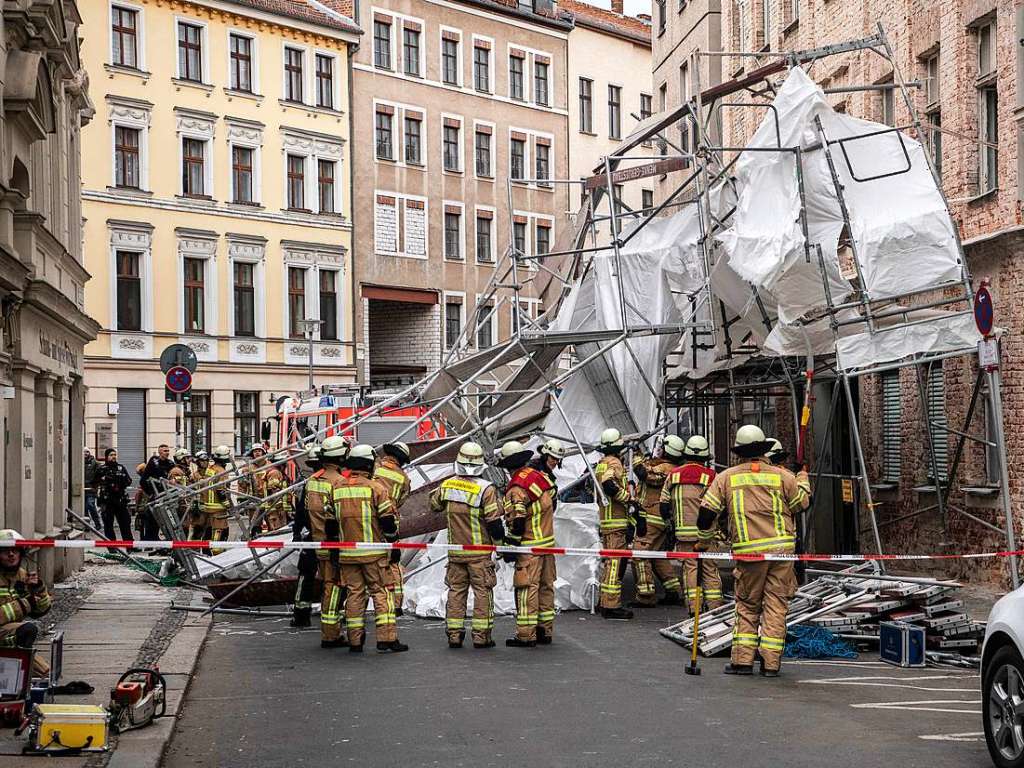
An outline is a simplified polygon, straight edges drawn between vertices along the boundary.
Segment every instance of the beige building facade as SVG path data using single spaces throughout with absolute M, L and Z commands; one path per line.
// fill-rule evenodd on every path
M 0 116 L 0 418 L 4 424 L 0 448 L 0 528 L 14 528 L 29 538 L 62 537 L 67 507 L 83 513 L 84 346 L 96 336 L 98 328 L 85 311 L 85 286 L 90 277 L 82 259 L 82 216 L 79 194 L 81 130 L 93 113 L 79 56 L 79 11 L 74 1 L 9 3 L 3 10 L 0 55 L 2 112 Z M 82 561 L 73 549 L 39 553 L 42 575 L 48 579 L 62 576 Z
M 523 297 L 518 313 L 510 304 L 494 312 L 489 322 L 467 329 L 479 295 L 485 291 L 495 263 L 510 246 L 527 257 L 552 250 L 567 220 L 568 194 L 564 186 L 544 182 L 568 176 L 568 42 L 573 23 L 552 5 L 538 2 L 532 7 L 512 2 L 417 0 L 381 0 L 360 5 L 356 20 L 366 33 L 354 63 L 356 203 L 357 332 L 362 342 L 361 377 L 376 387 L 412 383 L 437 366 L 443 353 L 460 342 L 467 351 L 492 345 L 524 317 L 536 318 L 542 309 L 537 284 L 542 269 L 522 270 Z
M 311 341 L 315 383 L 355 380 L 350 109 L 350 58 L 360 30 L 344 15 L 314 2 L 100 0 L 87 4 L 84 31 L 91 42 L 86 60 L 98 114 L 83 138 L 85 161 L 83 169 L 86 261 L 94 277 L 86 293 L 87 309 L 103 328 L 85 353 L 88 443 L 98 451 L 117 445 L 121 462 L 131 469 L 163 442 L 197 451 L 225 443 L 241 453 L 257 438 L 260 420 L 273 415 L 277 398 L 308 388 L 309 351 L 303 320 L 320 321 Z M 156 360 L 169 344 L 188 344 L 199 358 L 192 394 L 179 421 L 174 403 L 165 402 L 164 379 Z

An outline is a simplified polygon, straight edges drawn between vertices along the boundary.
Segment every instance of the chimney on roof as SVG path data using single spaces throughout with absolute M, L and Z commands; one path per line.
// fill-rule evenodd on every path
M 611 0 L 611 8 L 612 12 L 622 16 L 624 12 L 624 0 Z

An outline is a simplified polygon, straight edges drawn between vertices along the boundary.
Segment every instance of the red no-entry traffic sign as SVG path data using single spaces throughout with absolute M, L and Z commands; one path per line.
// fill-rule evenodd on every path
M 990 335 L 992 331 L 994 323 L 994 309 L 992 297 L 987 286 L 987 281 L 983 281 L 977 291 L 974 298 L 973 307 L 974 317 L 977 329 L 982 336 L 986 337 Z
M 165 385 L 168 390 L 176 395 L 179 395 L 189 391 L 192 385 L 192 375 L 190 371 L 183 366 L 174 366 L 167 371 L 165 379 Z

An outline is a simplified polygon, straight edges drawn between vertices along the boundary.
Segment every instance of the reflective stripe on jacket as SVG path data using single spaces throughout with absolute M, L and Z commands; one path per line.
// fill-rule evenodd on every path
M 491 537 L 486 523 L 500 518 L 501 512 L 496 491 L 491 483 L 485 479 L 457 476 L 446 479 L 430 496 L 430 505 L 432 510 L 445 512 L 447 522 L 448 542 L 452 544 L 498 544 Z M 490 558 L 490 553 L 452 551 L 448 553 L 450 558 L 459 559 Z
M 612 455 L 604 455 L 594 469 L 598 484 L 602 484 L 609 479 L 616 481 L 619 491 L 612 497 L 607 497 L 607 502 L 600 507 L 600 519 L 599 528 L 602 533 L 627 529 L 629 521 L 628 503 L 630 496 L 625 480 L 625 470 L 619 458 Z

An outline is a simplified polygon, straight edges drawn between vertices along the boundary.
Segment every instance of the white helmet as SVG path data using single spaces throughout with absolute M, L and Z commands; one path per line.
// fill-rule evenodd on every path
M 353 469 L 364 469 L 368 471 L 372 470 L 375 459 L 375 453 L 373 447 L 367 444 L 357 444 L 350 449 L 346 460 Z
M 539 447 L 538 452 L 542 456 L 549 456 L 555 459 L 560 463 L 566 456 L 568 452 L 564 444 L 560 440 L 553 438 L 549 438 Z
M 523 444 L 516 440 L 509 440 L 503 444 L 500 450 L 500 455 L 502 459 L 507 459 L 517 454 L 526 450 Z
M 179 462 L 187 458 L 189 454 L 187 449 L 180 447 L 174 451 L 173 456 L 174 459 Z
M 248 451 L 248 456 L 254 456 L 256 451 L 260 451 L 264 456 L 266 453 L 266 449 L 262 443 L 257 442 L 251 445 Z
M 605 429 L 601 434 L 600 441 L 602 447 L 620 447 L 624 445 L 624 442 L 620 431 L 613 427 Z
M 404 464 L 409 462 L 411 457 L 411 453 L 408 445 L 405 442 L 398 441 L 387 443 L 382 446 L 382 451 L 391 456 L 401 463 Z
M 455 466 L 456 474 L 464 476 L 479 476 L 487 469 L 482 446 L 475 442 L 471 441 L 467 441 L 461 445 L 455 461 Z
M 198 461 L 209 461 L 209 454 L 205 450 L 201 450 L 196 452 L 194 458 Z
M 325 439 L 320 447 L 320 457 L 324 459 L 330 458 L 343 459 L 349 454 L 349 444 L 342 436 L 330 436 Z
M 212 457 L 216 459 L 230 460 L 231 456 L 231 450 L 229 446 L 225 445 L 217 445 L 212 452 Z
M 747 424 L 739 428 L 736 434 L 734 446 L 739 447 L 747 446 L 758 443 L 764 443 L 766 440 L 765 434 L 761 428 L 755 425 Z
M 685 451 L 686 445 L 680 436 L 674 435 L 668 435 L 663 442 L 663 451 L 665 455 L 671 458 L 681 458 Z
M 13 529 L 0 529 L 0 541 L 11 540 L 22 540 L 25 538 L 20 533 Z
M 765 451 L 765 456 L 774 463 L 783 460 L 786 454 L 786 452 L 780 441 L 774 438 L 768 438 L 769 448 Z
M 703 435 L 693 435 L 686 441 L 684 454 L 690 457 L 701 459 L 705 459 L 710 458 L 710 449 L 708 441 Z

